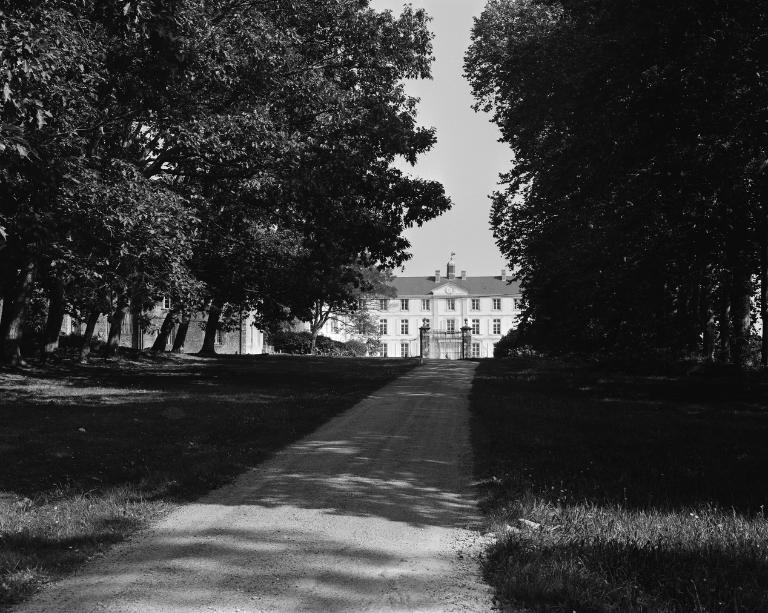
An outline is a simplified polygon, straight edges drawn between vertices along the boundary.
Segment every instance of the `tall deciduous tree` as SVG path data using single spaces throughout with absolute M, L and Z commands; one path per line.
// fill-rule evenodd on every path
M 494 195 L 491 222 L 499 246 L 519 272 L 526 298 L 529 340 L 554 349 L 670 351 L 676 353 L 698 349 L 712 356 L 714 314 L 720 312 L 719 335 L 737 364 L 744 365 L 748 359 L 749 309 L 759 258 L 757 248 L 761 214 L 756 204 L 755 165 L 766 157 L 766 85 L 760 66 L 768 14 L 762 4 L 704 2 L 646 3 L 562 0 L 492 0 L 475 24 L 465 66 L 479 109 L 490 112 L 515 155 L 515 166 L 502 179 L 506 187 Z

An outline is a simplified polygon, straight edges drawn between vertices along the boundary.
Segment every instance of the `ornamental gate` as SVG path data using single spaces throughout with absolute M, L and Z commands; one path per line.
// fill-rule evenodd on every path
M 471 327 L 465 326 L 457 331 L 432 330 L 429 326 L 420 327 L 420 354 L 422 358 L 458 360 L 469 358 L 471 345 Z

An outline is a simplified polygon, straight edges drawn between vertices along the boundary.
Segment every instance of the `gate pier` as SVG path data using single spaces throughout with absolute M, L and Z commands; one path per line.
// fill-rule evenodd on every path
M 465 320 L 465 325 L 458 331 L 434 330 L 430 328 L 429 323 L 425 320 L 423 326 L 419 328 L 420 336 L 420 358 L 445 359 L 459 360 L 469 358 L 471 354 L 471 329 Z

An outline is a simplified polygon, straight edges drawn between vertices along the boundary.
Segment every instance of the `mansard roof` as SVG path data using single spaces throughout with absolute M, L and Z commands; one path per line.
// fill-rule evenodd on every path
M 517 296 L 521 293 L 519 284 L 516 280 L 508 281 L 503 281 L 501 276 L 497 276 L 456 278 L 450 279 L 442 277 L 436 282 L 434 275 L 425 277 L 395 277 L 391 283 L 395 287 L 398 296 L 429 296 L 437 289 L 451 284 L 471 296 Z

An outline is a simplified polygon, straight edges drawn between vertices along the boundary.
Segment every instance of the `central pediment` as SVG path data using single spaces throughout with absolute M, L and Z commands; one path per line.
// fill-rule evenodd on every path
M 451 282 L 446 282 L 435 288 L 430 292 L 434 296 L 443 296 L 447 297 L 458 296 L 465 296 L 468 294 L 467 290 L 460 287 Z

